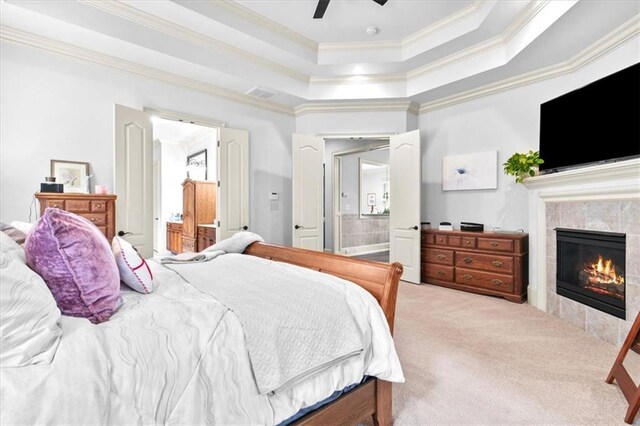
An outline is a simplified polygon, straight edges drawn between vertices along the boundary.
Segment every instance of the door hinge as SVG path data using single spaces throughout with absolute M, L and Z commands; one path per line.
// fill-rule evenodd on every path
M 219 180 L 217 181 L 217 185 L 219 188 L 221 184 Z
M 220 140 L 218 140 L 217 143 L 217 147 L 220 147 Z
M 220 222 L 218 219 L 217 223 L 217 227 L 220 228 Z

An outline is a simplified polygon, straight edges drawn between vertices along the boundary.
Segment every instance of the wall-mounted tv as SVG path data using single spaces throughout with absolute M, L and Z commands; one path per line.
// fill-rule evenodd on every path
M 545 161 L 540 167 L 541 173 L 549 173 L 573 167 L 620 160 L 640 156 L 640 63 L 639 63 L 600 79 L 580 88 L 541 104 L 540 111 L 540 157 Z

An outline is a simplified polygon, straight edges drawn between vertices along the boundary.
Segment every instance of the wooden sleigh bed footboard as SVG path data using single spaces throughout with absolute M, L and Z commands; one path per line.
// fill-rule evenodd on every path
M 276 261 L 280 261 L 320 271 L 354 282 L 372 294 L 380 305 L 387 319 L 391 333 L 393 333 L 398 285 L 403 271 L 402 265 L 398 263 L 387 264 L 308 250 L 257 242 L 248 246 L 244 253 Z M 392 425 L 392 383 L 374 378 L 370 378 L 352 390 L 344 394 L 332 402 L 313 411 L 296 421 L 294 425 L 320 425 L 355 424 L 372 416 L 376 425 Z

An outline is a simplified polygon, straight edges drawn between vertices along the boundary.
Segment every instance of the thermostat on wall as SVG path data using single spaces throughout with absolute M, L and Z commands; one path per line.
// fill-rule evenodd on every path
M 270 192 L 269 195 L 269 200 L 278 200 L 279 198 L 279 193 L 277 192 Z

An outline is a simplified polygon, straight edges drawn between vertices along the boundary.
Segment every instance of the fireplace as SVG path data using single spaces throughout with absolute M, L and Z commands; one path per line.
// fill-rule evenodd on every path
M 571 299 L 625 320 L 625 245 L 626 241 L 625 234 L 556 228 L 557 250 L 557 263 L 556 290 L 557 294 Z

